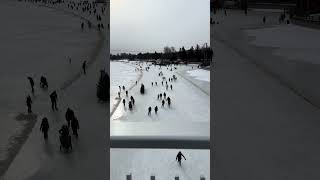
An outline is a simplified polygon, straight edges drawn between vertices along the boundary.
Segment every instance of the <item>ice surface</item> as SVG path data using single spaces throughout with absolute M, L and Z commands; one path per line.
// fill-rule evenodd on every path
M 149 71 L 143 71 L 142 79 L 140 81 L 129 93 L 128 97 L 126 97 L 124 92 L 122 92 L 121 97 L 126 99 L 126 107 L 121 102 L 111 117 L 111 127 L 110 132 L 111 136 L 193 136 L 205 136 L 209 137 L 210 131 L 209 125 L 210 121 L 210 106 L 209 95 L 203 92 L 200 88 L 184 78 L 177 72 L 179 72 L 191 69 L 191 66 L 179 66 L 177 70 L 169 71 L 171 70 L 164 67 L 160 70 L 158 66 L 156 67 L 152 65 Z M 172 103 L 170 108 L 166 103 L 164 107 L 161 107 L 161 100 L 157 100 L 157 94 L 165 92 L 171 98 Z M 167 78 L 168 86 L 173 85 L 173 91 L 169 87 L 167 91 L 165 81 L 163 86 L 161 85 L 162 77 L 157 76 L 160 71 L 163 71 L 165 77 Z M 128 108 L 128 104 L 130 96 L 135 97 L 135 105 L 131 112 Z M 140 87 L 142 82 L 145 86 L 146 94 L 142 95 L 140 93 Z M 168 78 L 173 76 L 175 74 L 179 80 L 169 83 Z M 147 112 L 149 106 L 152 106 L 152 114 L 148 117 Z M 159 110 L 157 114 L 154 113 L 154 106 L 158 106 Z M 145 63 L 143 69 L 148 66 Z M 152 87 L 151 82 L 155 82 Z M 156 81 L 158 84 L 156 87 L 155 83 Z

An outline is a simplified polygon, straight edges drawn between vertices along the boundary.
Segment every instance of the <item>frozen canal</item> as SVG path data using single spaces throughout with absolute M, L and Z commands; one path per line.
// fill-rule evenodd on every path
M 169 138 L 173 137 L 200 138 L 208 139 L 210 135 L 210 103 L 209 94 L 204 90 L 210 86 L 210 75 L 209 71 L 198 69 L 196 65 L 183 66 L 179 66 L 171 71 L 165 67 L 160 68 L 149 64 L 143 63 L 142 68 L 142 76 L 138 84 L 128 91 L 128 98 L 122 90 L 120 97 L 126 99 L 126 106 L 121 102 L 111 117 L 110 128 L 110 134 L 114 137 L 121 136 L 138 137 L 136 136 L 145 137 Z M 210 150 L 170 149 L 111 149 L 111 179 L 124 179 L 126 175 L 131 174 L 133 179 L 150 179 L 151 174 L 157 177 L 155 179 L 172 179 L 178 175 L 181 179 L 198 179 L 202 176 L 210 180 Z M 164 92 L 172 99 L 172 103 L 170 107 L 166 104 L 161 108 L 161 100 L 157 100 L 157 95 Z M 179 150 L 187 156 L 187 161 L 184 161 L 182 167 L 179 167 L 175 157 Z M 135 104 L 131 112 L 128 108 L 128 103 L 130 95 L 135 98 Z M 161 85 L 162 77 L 157 74 L 162 71 L 169 87 L 167 91 L 165 82 Z M 141 96 L 140 91 L 141 82 L 145 85 L 146 93 Z M 174 75 L 177 75 L 177 80 L 172 82 L 168 82 L 168 78 Z M 152 108 L 152 112 L 150 116 L 147 115 L 147 110 L 150 105 Z M 159 111 L 155 114 L 153 108 L 158 105 Z M 144 70 L 146 67 L 150 67 L 149 71 Z M 173 85 L 173 90 L 170 89 L 170 85 Z M 129 62 L 133 65 L 137 64 L 134 62 Z

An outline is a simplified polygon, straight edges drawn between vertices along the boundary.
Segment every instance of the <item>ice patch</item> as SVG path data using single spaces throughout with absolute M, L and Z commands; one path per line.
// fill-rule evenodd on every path
M 196 69 L 198 70 L 191 70 L 186 72 L 190 75 L 189 76 L 193 77 L 198 80 L 209 82 L 210 82 L 210 71 L 205 70 L 201 69 Z

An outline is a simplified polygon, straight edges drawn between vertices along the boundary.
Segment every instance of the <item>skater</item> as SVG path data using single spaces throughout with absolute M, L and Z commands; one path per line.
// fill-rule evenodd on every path
M 137 86 L 137 82 L 136 80 L 136 84 Z
M 74 136 L 75 134 L 76 138 L 78 138 L 78 134 L 79 124 L 78 120 L 74 115 L 71 122 L 71 128 Z
M 86 65 L 87 67 L 86 62 L 85 60 L 82 65 L 82 68 L 85 75 L 86 73 Z
M 68 127 L 70 127 L 70 123 L 75 116 L 74 113 L 75 112 L 68 107 L 66 113 L 65 112 L 65 116 L 67 123 Z
M 162 107 L 164 107 L 165 101 L 166 100 L 162 100 Z
M 53 91 L 50 95 L 51 102 L 51 106 L 53 111 L 56 110 L 58 110 L 57 105 L 57 97 L 58 99 L 56 91 Z
M 151 115 L 151 112 L 152 108 L 150 106 L 148 109 L 148 115 Z
M 168 90 L 168 85 L 166 85 L 166 90 Z
M 157 98 L 159 101 L 160 96 L 158 93 Z
M 40 81 L 40 87 L 43 88 L 48 88 L 48 84 L 47 79 L 43 76 L 41 76 Z
M 125 108 L 125 99 L 122 100 L 124 101 L 122 101 Z
M 170 86 L 171 90 L 173 89 L 172 83 Z
M 162 99 L 162 93 L 160 93 L 160 99 Z
M 166 93 L 164 91 L 163 95 L 164 93 L 164 99 L 166 99 Z
M 140 93 L 143 94 L 145 93 L 145 89 L 143 84 L 142 84 L 140 89 Z
M 181 167 L 181 163 L 182 157 L 186 160 L 185 156 L 179 151 L 176 157 L 176 159 L 178 162 Z
M 266 16 L 263 16 L 263 22 L 265 25 L 266 21 Z
M 122 86 L 123 90 L 125 90 L 125 86 Z
M 153 87 L 153 82 L 151 82 L 151 83 Z
M 121 86 L 119 86 L 119 89 L 121 93 Z
M 169 108 L 171 104 L 171 100 L 170 97 L 167 98 L 168 104 Z
M 32 89 L 32 93 L 34 93 L 34 82 L 32 77 L 28 77 L 28 79 L 30 83 Z
M 154 109 L 155 110 L 155 114 L 157 114 L 158 110 L 158 109 L 157 105 Z
M 132 102 L 132 106 L 133 105 L 135 104 L 135 100 L 132 95 L 130 98 Z
M 163 81 L 161 82 L 162 84 L 163 87 Z
M 157 86 L 157 82 L 155 82 L 156 87 Z
M 69 136 L 69 129 L 67 125 L 62 125 L 61 129 L 58 131 L 61 137 L 64 137 Z
M 132 105 L 131 101 L 129 101 L 129 105 L 127 106 L 129 106 L 129 110 L 132 110 Z
M 82 21 L 81 26 L 82 31 L 84 28 L 84 23 Z
M 40 127 L 40 131 L 42 131 L 44 135 L 44 139 L 47 140 L 48 136 L 49 125 L 48 120 L 45 116 L 42 120 Z
M 118 92 L 118 96 L 120 99 L 120 92 Z
M 128 96 L 128 91 L 126 91 L 126 96 Z
M 32 107 L 31 109 L 32 101 L 30 95 L 28 95 L 26 101 L 26 102 L 28 109 L 28 113 L 32 113 L 32 109 L 31 111 Z

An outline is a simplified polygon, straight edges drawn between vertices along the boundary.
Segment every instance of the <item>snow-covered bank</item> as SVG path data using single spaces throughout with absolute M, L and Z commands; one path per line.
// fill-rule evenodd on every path
M 115 109 L 119 103 L 120 99 L 118 99 L 119 86 L 124 86 L 128 89 L 131 89 L 135 84 L 137 80 L 138 82 L 142 75 L 142 72 L 138 71 L 135 71 L 135 67 L 133 62 L 123 61 L 118 61 L 120 62 L 115 61 L 111 61 L 110 64 L 110 108 L 111 116 L 115 110 Z
M 187 71 L 190 75 L 190 76 L 195 78 L 195 79 L 203 81 L 210 82 L 210 71 L 199 69 L 197 70 L 191 70 Z

